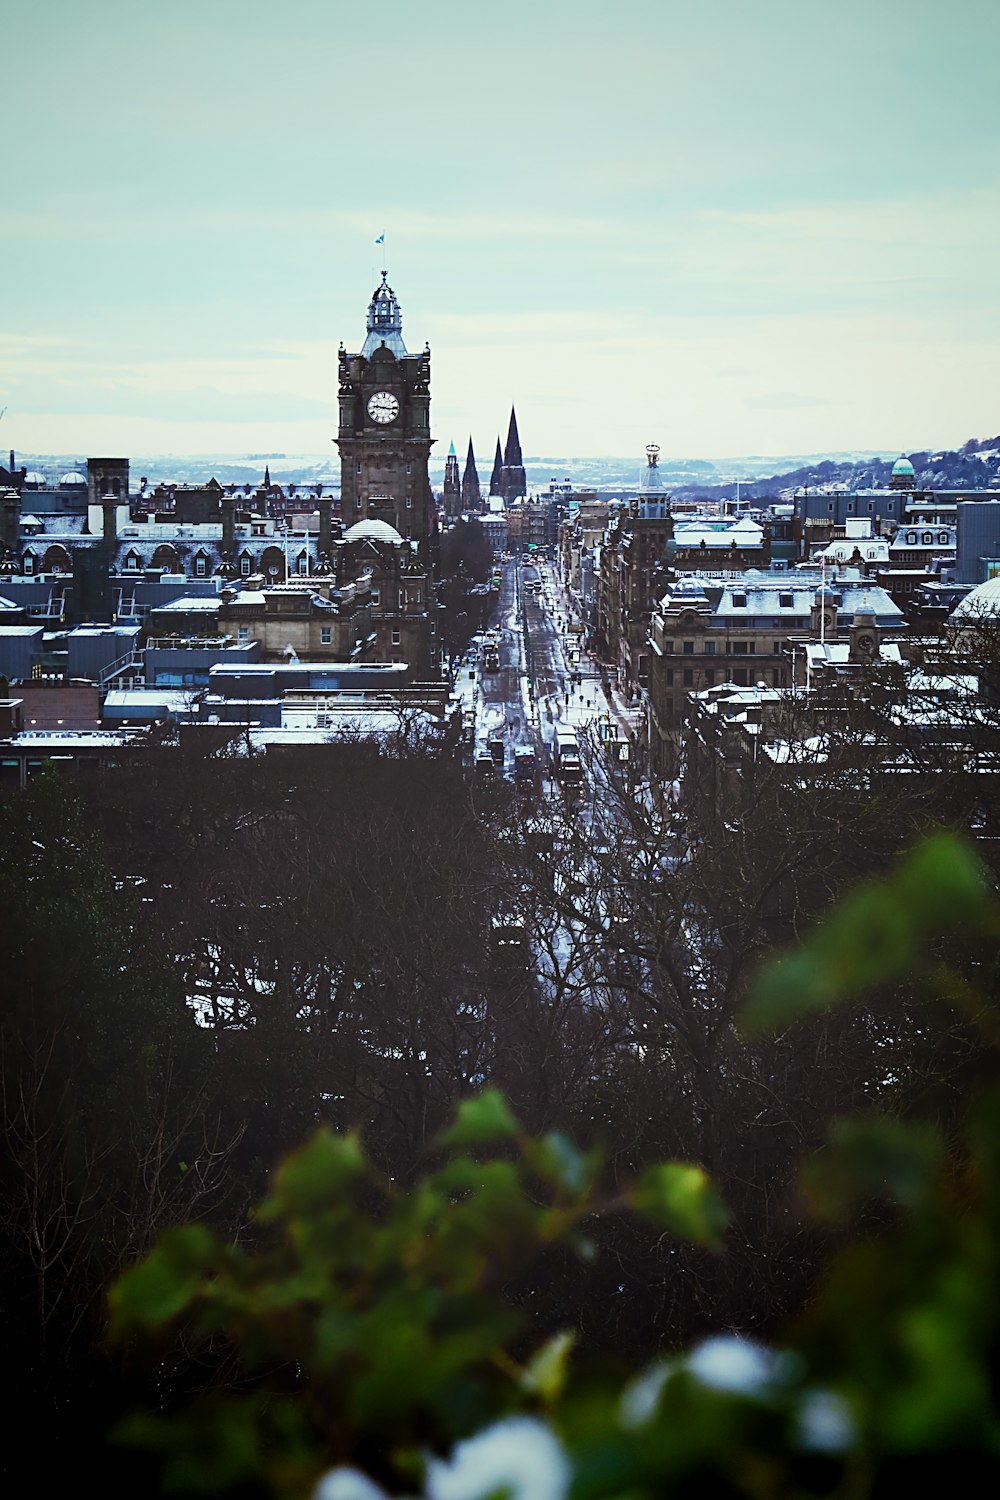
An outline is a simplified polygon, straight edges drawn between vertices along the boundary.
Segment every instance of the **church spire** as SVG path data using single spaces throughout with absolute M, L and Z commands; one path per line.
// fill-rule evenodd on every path
M 458 463 L 453 441 L 446 459 L 442 499 L 444 512 L 447 516 L 452 517 L 459 514 L 461 501 L 461 487 L 459 475 Z
M 512 405 L 506 446 L 504 452 L 504 466 L 509 467 L 520 467 L 523 463 L 521 448 L 518 432 L 515 409 Z
M 526 479 L 515 411 L 512 405 L 506 446 L 503 458 L 503 466 L 500 478 L 500 492 L 508 503 L 514 500 L 525 497 L 527 492 Z
M 491 476 L 489 493 L 492 497 L 502 495 L 503 462 L 503 453 L 499 436 L 497 440 L 495 459 Z
M 462 480 L 462 508 L 466 511 L 479 511 L 482 507 L 482 498 L 479 477 L 475 459 L 472 440 L 470 436 L 465 467 Z

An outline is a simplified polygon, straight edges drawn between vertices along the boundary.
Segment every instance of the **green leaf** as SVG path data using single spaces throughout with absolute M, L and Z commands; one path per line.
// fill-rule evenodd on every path
M 444 1146 L 455 1149 L 490 1144 L 505 1140 L 518 1140 L 520 1129 L 500 1092 L 494 1089 L 487 1089 L 478 1095 L 460 1102 L 455 1122 L 441 1139 Z
M 864 885 L 843 901 L 811 935 L 799 951 L 768 962 L 763 968 L 739 1022 L 744 1036 L 780 1029 L 809 1014 L 819 1012 L 916 968 L 929 941 L 974 923 L 982 926 L 984 914 L 994 910 L 981 864 L 957 837 L 943 834 L 928 839 L 905 857 L 891 877 Z
M 905 1124 L 889 1117 L 874 1120 L 838 1121 L 831 1130 L 828 1148 L 811 1159 L 802 1171 L 802 1183 L 814 1218 L 831 1221 L 843 1220 L 865 1201 L 880 1200 L 911 1208 L 927 1201 L 938 1182 L 944 1153 L 941 1140 L 931 1127 Z
M 365 1171 L 366 1163 L 357 1132 L 336 1135 L 324 1126 L 304 1146 L 287 1158 L 277 1172 L 273 1191 L 259 1211 L 258 1217 L 265 1222 L 284 1216 L 301 1217 L 322 1210 L 331 1204 L 346 1185 L 357 1180 Z
M 721 1248 L 722 1235 L 728 1223 L 728 1213 L 720 1196 L 708 1176 L 700 1166 L 687 1163 L 664 1163 L 648 1168 L 630 1194 L 630 1201 L 635 1208 L 682 1238 L 715 1249 Z
M 537 1395 L 546 1403 L 554 1401 L 562 1394 L 565 1383 L 569 1357 L 575 1342 L 576 1334 L 567 1330 L 554 1335 L 537 1351 L 523 1371 L 520 1383 L 524 1391 Z
M 540 1138 L 527 1141 L 524 1148 L 525 1159 L 530 1168 L 545 1182 L 572 1197 L 581 1197 L 590 1189 L 601 1161 L 597 1152 L 581 1153 L 565 1133 L 557 1131 Z
M 110 1292 L 112 1337 L 135 1328 L 154 1329 L 163 1326 L 184 1310 L 196 1296 L 202 1284 L 203 1277 L 214 1259 L 216 1248 L 213 1235 L 204 1226 L 190 1225 L 165 1232 L 156 1248 L 142 1261 L 125 1272 Z

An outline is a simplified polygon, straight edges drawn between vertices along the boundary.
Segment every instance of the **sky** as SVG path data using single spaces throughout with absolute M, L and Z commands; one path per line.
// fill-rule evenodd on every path
M 408 348 L 432 347 L 432 426 L 441 452 L 472 437 L 485 469 L 514 402 L 526 455 L 638 455 L 651 440 L 675 458 L 950 446 L 1000 431 L 1000 3 L 988 0 L 505 0 L 501 6 L 456 0 L 87 0 L 5 0 L 5 143 L 0 220 L 0 451 L 96 454 L 332 453 L 338 342 L 360 349 L 367 305 L 384 263 L 401 304 Z

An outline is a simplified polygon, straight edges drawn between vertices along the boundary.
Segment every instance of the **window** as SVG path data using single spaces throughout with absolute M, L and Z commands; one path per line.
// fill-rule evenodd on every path
M 683 643 L 683 654 L 687 654 L 689 655 L 694 653 L 694 640 L 685 640 Z
M 405 471 L 406 475 L 410 475 L 412 470 L 412 464 L 408 462 L 405 467 Z
M 673 669 L 667 669 L 665 673 L 666 686 L 673 686 L 674 678 L 674 674 Z
M 242 556 L 240 560 L 240 573 L 242 577 L 249 577 L 251 572 L 251 560 L 249 556 Z
M 297 569 L 298 573 L 303 575 L 307 574 L 308 568 L 308 560 L 306 554 L 299 555 L 297 562 Z
M 674 649 L 674 644 L 672 640 L 666 640 L 663 644 L 663 650 L 665 654 L 672 654 Z
M 779 608 L 792 608 L 794 602 L 792 593 L 779 593 Z
M 247 626 L 243 625 L 244 626 L 238 626 L 237 633 L 237 639 L 242 642 L 249 640 L 249 630 Z
M 732 652 L 735 654 L 747 654 L 748 644 L 746 641 L 734 641 L 732 644 Z
M 140 557 L 135 553 L 131 551 L 126 556 L 124 560 L 124 569 L 131 571 L 135 571 L 139 569 L 140 565 Z
M 360 475 L 362 472 L 362 464 L 359 460 L 356 465 L 356 473 Z
M 732 597 L 733 607 L 736 608 L 745 608 L 747 604 L 747 597 L 745 593 L 734 593 Z
M 772 642 L 772 654 L 779 657 L 782 653 L 783 645 L 781 641 L 776 640 Z
M 710 687 L 714 685 L 715 679 L 715 668 L 707 668 L 705 671 L 705 678 L 706 686 Z
M 683 673 L 683 685 L 689 688 L 693 686 L 694 674 L 692 669 L 685 669 Z
M 781 686 L 781 674 L 780 669 L 774 668 L 772 671 L 772 684 L 776 687 Z
M 739 686 L 746 686 L 748 683 L 748 674 L 747 669 L 743 668 L 734 669 L 733 676 L 734 683 Z
M 26 554 L 23 560 L 23 571 L 26 575 L 30 575 L 34 573 L 35 560 L 33 554 Z
M 356 499 L 356 509 L 361 509 L 363 503 L 362 496 L 359 494 Z
M 195 558 L 195 577 L 202 577 L 206 576 L 207 568 L 207 561 L 205 557 L 201 555 Z
M 714 655 L 716 650 L 716 642 L 706 640 L 704 643 L 704 654 L 710 655 Z
M 405 499 L 405 508 L 412 508 L 412 497 L 408 494 Z
M 393 627 L 391 634 L 391 643 L 394 645 L 399 645 L 401 641 L 401 631 L 399 627 Z
M 380 604 L 380 590 L 377 588 L 372 588 L 370 591 L 371 602 L 374 607 L 378 607 Z
M 320 627 L 320 636 L 321 644 L 326 645 L 330 645 L 332 641 L 332 627 L 328 625 Z

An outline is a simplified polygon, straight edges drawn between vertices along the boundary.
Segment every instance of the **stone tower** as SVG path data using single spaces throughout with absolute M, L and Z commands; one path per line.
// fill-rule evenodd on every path
M 457 456 L 452 442 L 446 459 L 442 497 L 442 506 L 445 517 L 456 518 L 461 511 L 461 484 Z
M 360 353 L 339 352 L 339 428 L 336 440 L 341 460 L 341 514 L 346 527 L 367 519 L 385 520 L 405 539 L 415 541 L 426 566 L 431 559 L 432 543 L 436 533 L 436 513 L 428 476 L 428 461 L 432 444 L 429 422 L 430 347 L 417 356 L 409 354 L 403 341 L 400 306 L 383 270 L 381 283 L 375 290 L 368 309 L 366 338 Z
M 501 493 L 507 503 L 526 496 L 527 489 L 525 473 L 515 411 L 512 405 L 507 439 L 503 456 L 503 466 L 501 482 Z

